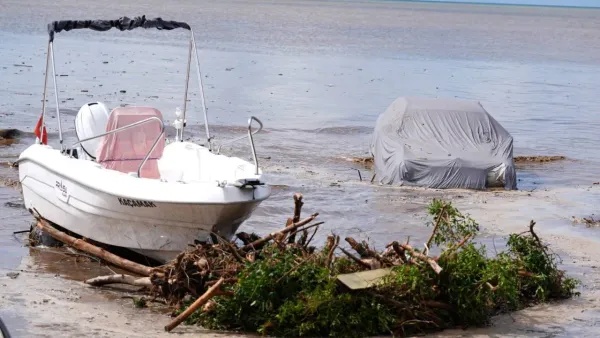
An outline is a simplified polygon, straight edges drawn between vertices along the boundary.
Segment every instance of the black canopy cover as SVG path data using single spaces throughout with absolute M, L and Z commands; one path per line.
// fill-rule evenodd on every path
M 166 21 L 161 18 L 148 19 L 144 16 L 131 18 L 126 17 L 122 17 L 116 20 L 72 20 L 54 21 L 48 25 L 49 40 L 51 43 L 54 39 L 54 34 L 63 31 L 69 31 L 73 29 L 90 29 L 98 31 L 107 31 L 113 28 L 123 31 L 141 27 L 146 29 L 151 28 L 155 28 L 161 30 L 172 30 L 177 28 L 181 28 L 191 30 L 190 26 L 186 22 L 170 21 Z

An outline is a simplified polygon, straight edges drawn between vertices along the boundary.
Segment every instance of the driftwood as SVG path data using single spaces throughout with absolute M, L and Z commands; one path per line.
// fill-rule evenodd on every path
M 345 237 L 345 241 L 349 243 L 352 249 L 356 251 L 360 256 L 362 258 L 372 257 L 365 246 L 363 244 L 359 243 L 354 239 L 350 237 Z
M 407 261 L 407 259 L 405 253 L 405 249 L 401 247 L 399 243 L 396 240 L 389 245 L 387 246 L 389 247 L 391 246 L 398 257 L 402 263 L 406 263 Z
M 365 264 L 364 265 L 369 267 L 369 269 L 373 270 L 382 268 L 382 264 L 379 260 L 370 257 L 368 258 L 361 259 L 361 262 Z
M 209 301 L 211 298 L 217 294 L 220 287 L 224 282 L 224 278 L 221 278 L 212 286 L 183 312 L 176 317 L 172 322 L 165 326 L 165 331 L 169 332 L 180 324 L 199 308 Z
M 90 279 L 83 281 L 87 284 L 94 286 L 101 286 L 111 284 L 126 284 L 136 286 L 144 286 L 151 287 L 152 285 L 151 281 L 149 277 L 142 277 L 140 278 L 128 275 L 120 274 L 113 275 L 101 276 Z
M 216 237 L 221 245 L 223 245 L 227 248 L 229 252 L 231 252 L 233 256 L 237 261 L 241 263 L 245 263 L 246 261 L 240 254 L 237 249 L 234 245 L 219 235 L 213 232 L 212 235 Z
M 410 253 L 411 257 L 414 257 L 424 262 L 428 263 L 437 274 L 439 274 L 440 273 L 442 269 L 435 260 L 434 258 L 425 255 L 414 250 L 410 245 L 406 244 L 400 244 L 401 247 Z
M 303 195 L 299 193 L 295 193 L 293 197 L 295 205 L 294 212 L 293 223 L 296 223 L 300 221 L 301 211 L 301 209 L 304 203 L 303 202 Z
M 295 235 L 302 230 L 302 234 L 300 238 L 296 241 L 294 236 L 294 241 L 289 241 L 288 239 L 288 244 L 298 244 L 305 247 L 305 248 L 309 247 L 307 243 L 310 243 L 310 239 L 308 242 L 305 237 L 308 237 L 308 230 L 314 228 L 316 228 L 311 237 L 311 241 L 314 236 L 320 225 L 324 224 L 326 222 L 316 222 L 318 223 L 311 224 L 304 227 L 300 229 L 298 229 L 294 231 L 290 234 L 290 238 Z M 274 239 L 277 240 L 277 237 Z M 278 237 L 280 236 L 279 234 Z
M 340 250 L 356 263 L 366 268 L 371 269 L 371 267 L 368 263 L 364 262 L 360 259 L 355 256 L 348 251 L 341 247 L 339 247 Z
M 307 239 L 309 240 L 302 240 L 301 244 L 306 248 L 310 247 L 309 246 L 309 245 L 316 234 L 319 228 L 319 226 L 318 224 L 315 228 L 315 229 L 310 238 Z M 308 233 L 306 229 L 304 229 L 303 232 L 303 237 L 307 237 L 308 235 Z
M 296 193 L 293 195 L 294 205 L 294 214 L 292 218 L 289 218 L 286 224 L 286 227 L 298 222 L 301 220 L 301 210 L 304 204 L 303 199 L 303 195 L 300 193 Z M 288 238 L 288 243 L 296 243 L 295 237 L 299 230 L 296 230 L 291 233 Z M 305 228 L 302 235 L 307 238 L 308 234 Z M 304 240 L 298 242 L 305 242 L 306 238 Z
M 327 246 L 328 250 L 327 258 L 325 264 L 328 267 L 330 267 L 332 262 L 333 262 L 335 249 L 339 246 L 340 237 L 336 235 L 334 239 L 331 242 L 330 238 L 334 236 L 332 236 L 328 237 L 328 241 Z
M 245 232 L 240 232 L 236 234 L 236 238 L 243 242 L 244 246 L 245 245 L 252 243 L 253 241 L 250 234 L 249 234 Z
M 301 209 L 303 205 L 303 195 L 299 193 L 295 193 L 293 196 L 295 206 L 294 209 L 294 214 L 293 218 L 289 219 L 286 225 L 287 226 L 300 221 Z M 288 239 L 288 243 L 295 243 L 295 240 L 296 232 L 292 232 L 294 233 L 291 233 Z
M 150 276 L 153 271 L 151 267 L 136 263 L 113 254 L 99 247 L 84 241 L 84 240 L 75 238 L 63 232 L 58 230 L 52 226 L 44 219 L 38 218 L 37 227 L 44 231 L 57 240 L 78 250 L 83 251 L 113 264 L 123 269 L 146 277 Z
M 318 213 L 314 213 L 314 214 L 307 218 L 301 221 L 294 223 L 279 231 L 270 234 L 253 242 L 242 247 L 241 250 L 257 249 L 266 243 L 270 241 L 278 236 L 283 236 L 309 223 L 315 219 L 318 215 Z
M 426 247 L 429 248 L 434 237 L 437 232 L 438 229 L 445 212 L 447 207 L 448 206 L 444 205 L 441 210 L 435 222 L 434 228 L 427 242 Z
M 344 238 L 356 252 L 364 259 L 372 258 L 377 260 L 380 264 L 384 265 L 390 263 L 379 254 L 375 251 L 369 248 L 368 244 L 364 240 L 363 243 L 359 243 L 351 237 Z

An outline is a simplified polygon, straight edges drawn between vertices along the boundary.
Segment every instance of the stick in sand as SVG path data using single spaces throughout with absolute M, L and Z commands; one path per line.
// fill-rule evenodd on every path
M 142 286 L 151 287 L 152 285 L 151 281 L 149 277 L 142 277 L 140 278 L 128 275 L 122 274 L 118 274 L 114 275 L 100 276 L 83 281 L 87 284 L 94 286 L 99 286 L 111 284 L 126 284 L 136 286 Z
M 304 203 L 303 202 L 303 195 L 300 193 L 295 193 L 293 196 L 295 206 L 294 209 L 294 215 L 290 222 L 288 219 L 288 224 L 285 225 L 288 226 L 294 223 L 296 223 L 300 221 L 301 209 Z M 295 243 L 295 240 L 296 232 L 292 232 L 289 237 L 288 239 L 288 243 Z
M 213 296 L 217 295 L 217 291 L 224 282 L 224 278 L 222 277 L 212 286 L 183 312 L 176 317 L 175 319 L 165 326 L 165 331 L 169 332 L 180 324 L 199 308 L 209 301 Z
M 80 239 L 77 239 L 63 232 L 58 230 L 52 226 L 46 221 L 44 219 L 38 218 L 37 227 L 44 231 L 57 240 L 62 242 L 79 250 L 100 258 L 128 271 L 148 277 L 152 272 L 152 268 L 133 262 L 113 254 L 101 248 L 86 242 Z

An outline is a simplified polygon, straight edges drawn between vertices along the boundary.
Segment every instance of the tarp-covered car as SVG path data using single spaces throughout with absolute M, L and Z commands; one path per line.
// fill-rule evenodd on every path
M 453 188 L 482 189 L 501 186 L 508 190 L 516 189 L 516 175 L 513 159 L 513 138 L 483 107 L 479 102 L 451 99 L 436 99 L 405 97 L 400 97 L 393 102 L 377 120 L 371 145 L 377 180 L 383 184 L 392 184 L 438 188 Z

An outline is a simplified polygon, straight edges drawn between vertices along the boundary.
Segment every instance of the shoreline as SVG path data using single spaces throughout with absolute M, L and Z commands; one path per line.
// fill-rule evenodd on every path
M 132 290 L 125 288 L 96 288 L 88 286 L 81 282 L 89 272 L 90 266 L 101 267 L 98 263 L 79 263 L 82 272 L 67 270 L 74 275 L 64 277 L 60 267 L 52 264 L 53 270 L 47 271 L 43 263 L 35 259 L 48 259 L 47 255 L 35 256 L 28 255 L 23 258 L 17 269 L 11 270 L 20 274 L 15 279 L 5 276 L 8 270 L 1 270 L 0 284 L 5 291 L 0 299 L 0 313 L 14 336 L 46 336 L 48 331 L 66 337 L 87 335 L 93 332 L 105 336 L 121 335 L 139 337 L 151 335 L 156 337 L 169 336 L 162 328 L 171 319 L 160 307 L 139 309 L 135 307 L 131 299 L 120 298 Z M 456 337 L 465 336 L 492 337 L 496 335 L 541 336 L 592 336 L 590 327 L 600 327 L 600 322 L 595 319 L 600 310 L 600 287 L 600 249 L 597 245 L 597 240 L 585 237 L 555 233 L 551 220 L 553 216 L 540 214 L 537 228 L 540 237 L 562 256 L 563 260 L 561 267 L 574 277 L 581 280 L 581 296 L 569 300 L 536 306 L 507 315 L 496 316 L 491 327 L 448 330 L 428 335 L 432 337 Z M 443 191 L 442 195 L 461 193 L 465 197 L 452 200 L 456 207 L 469 214 L 482 225 L 482 236 L 475 241 L 488 245 L 490 241 L 499 245 L 502 240 L 497 238 L 527 228 L 527 217 L 523 211 L 510 210 L 510 206 L 528 199 L 534 202 L 532 206 L 554 208 L 560 204 L 560 194 L 563 188 L 535 193 L 449 191 Z M 231 333 L 206 331 L 199 327 L 182 325 L 175 331 L 183 336 L 220 337 Z M 68 260 L 76 262 L 76 258 L 65 258 L 63 264 L 72 266 Z M 24 324 L 25 332 L 17 331 Z M 580 192 L 582 188 L 576 188 L 572 193 Z M 327 221 L 327 215 L 323 215 L 323 220 Z M 249 336 L 240 333 L 238 337 Z M 496 213 L 504 213 L 504 217 Z M 60 317 L 53 314 L 61 313 Z
M 532 7 L 534 8 L 539 7 L 546 8 L 569 9 L 593 9 L 597 10 L 600 9 L 600 6 L 596 6 L 558 5 L 530 4 L 501 3 L 497 2 L 483 2 L 475 0 L 471 1 L 467 0 L 463 1 L 453 0 L 455 1 L 449 0 L 379 0 L 382 1 L 393 1 L 413 3 L 429 3 L 437 5 L 449 4 L 454 5 L 473 5 L 490 6 L 513 7 L 523 7 L 528 8 Z

